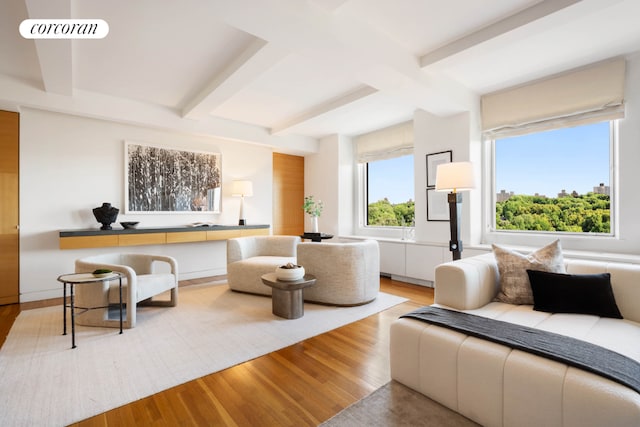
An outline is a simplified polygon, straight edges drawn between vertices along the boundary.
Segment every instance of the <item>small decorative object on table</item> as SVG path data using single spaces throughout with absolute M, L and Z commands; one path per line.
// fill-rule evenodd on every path
M 125 229 L 134 229 L 138 227 L 139 222 L 135 221 L 132 221 L 128 222 L 120 222 L 121 226 Z
M 318 218 L 321 214 L 324 206 L 322 200 L 315 201 L 313 196 L 305 196 L 304 200 L 303 209 L 306 213 L 310 215 L 312 220 L 312 232 L 318 233 Z
M 93 276 L 99 278 L 103 278 L 108 276 L 112 274 L 112 270 L 106 269 L 97 269 L 92 272 Z
M 116 221 L 119 211 L 119 209 L 112 206 L 107 202 L 103 202 L 102 206 L 94 208 L 93 211 L 94 216 L 98 222 L 102 224 L 101 230 L 112 230 L 111 224 Z
M 313 242 L 321 242 L 322 240 L 329 239 L 333 238 L 333 235 L 325 233 L 315 232 L 304 232 L 300 237 L 304 239 L 309 239 Z
M 288 264 L 277 267 L 275 271 L 275 274 L 278 280 L 285 281 L 294 281 L 302 279 L 305 275 L 305 271 L 303 266 L 288 263 Z

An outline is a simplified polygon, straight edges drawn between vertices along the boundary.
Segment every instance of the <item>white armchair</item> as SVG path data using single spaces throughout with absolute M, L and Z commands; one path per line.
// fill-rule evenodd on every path
M 301 238 L 297 236 L 247 236 L 249 237 L 232 238 L 227 241 L 227 280 L 230 289 L 235 291 L 265 295 L 271 295 L 273 289 L 263 284 L 261 278 L 263 274 L 274 272 L 278 266 L 296 262 L 296 247 L 301 242 Z
M 378 242 L 374 240 L 353 241 L 337 239 L 331 242 L 304 242 L 299 244 L 297 248 L 297 262 L 305 268 L 305 272 L 316 276 L 316 284 L 304 290 L 304 301 L 327 304 L 348 306 L 365 304 L 374 300 L 378 295 L 380 286 L 379 247 Z
M 80 273 L 92 272 L 97 269 L 109 269 L 123 274 L 123 302 L 126 306 L 126 317 L 124 321 L 124 328 L 133 328 L 136 324 L 136 307 L 138 303 L 160 306 L 173 306 L 177 305 L 178 289 L 178 268 L 177 261 L 173 258 L 168 256 L 141 254 L 130 254 L 112 253 L 78 259 L 75 263 L 75 272 Z M 119 300 L 117 280 L 100 284 L 95 283 L 76 285 L 76 299 L 75 306 L 80 307 L 106 307 L 110 304 L 117 304 Z M 119 317 L 115 319 L 110 318 L 108 308 L 87 311 L 76 316 L 76 322 L 81 325 L 111 327 L 119 327 Z M 169 299 L 152 299 L 154 297 L 169 290 Z M 162 271 L 156 271 L 155 262 L 164 264 Z

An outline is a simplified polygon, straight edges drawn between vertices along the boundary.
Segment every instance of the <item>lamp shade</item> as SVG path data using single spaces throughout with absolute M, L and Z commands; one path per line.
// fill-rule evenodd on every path
M 473 165 L 471 162 L 454 162 L 438 164 L 436 172 L 436 191 L 451 191 L 453 192 L 469 190 L 475 188 L 475 183 Z
M 231 191 L 232 196 L 241 197 L 248 197 L 253 195 L 253 190 L 252 181 L 244 180 L 237 180 L 232 182 Z

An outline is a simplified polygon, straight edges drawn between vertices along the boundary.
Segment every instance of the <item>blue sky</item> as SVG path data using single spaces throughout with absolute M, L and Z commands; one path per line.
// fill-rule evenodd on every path
M 386 161 L 369 162 L 369 204 L 387 197 L 392 204 L 403 203 L 409 200 L 415 200 L 414 195 L 414 171 L 413 156 L 404 156 Z
M 498 167 L 496 174 L 496 192 L 503 191 L 532 195 L 538 193 L 552 198 L 564 189 L 568 192 L 576 191 L 580 194 L 585 194 L 601 183 L 609 186 L 609 122 L 601 122 L 596 124 L 556 130 L 499 140 L 496 147 L 496 163 Z

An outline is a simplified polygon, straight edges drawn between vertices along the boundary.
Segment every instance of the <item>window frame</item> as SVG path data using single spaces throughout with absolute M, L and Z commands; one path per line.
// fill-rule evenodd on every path
M 496 229 L 496 201 L 497 203 L 495 140 L 501 138 L 491 137 L 483 137 L 483 164 L 485 173 L 483 177 L 483 201 L 484 205 L 482 221 L 483 225 L 482 242 L 486 244 L 497 243 L 522 244 L 528 246 L 531 239 L 555 237 L 574 240 L 591 239 L 619 239 L 618 168 L 619 130 L 619 119 L 609 120 L 609 170 L 610 202 L 610 218 L 611 228 L 609 233 L 586 233 L 559 231 L 511 230 Z M 564 128 L 560 126 L 554 129 Z M 545 132 L 541 131 L 532 133 Z
M 357 215 L 357 219 L 358 229 L 365 232 L 365 234 L 373 232 L 379 236 L 383 235 L 387 233 L 393 233 L 388 237 L 394 237 L 397 233 L 407 229 L 414 229 L 416 224 L 403 226 L 399 225 L 390 226 L 372 225 L 368 225 L 369 187 L 369 162 L 357 163 L 358 188 L 357 195 L 358 204 Z M 411 156 L 415 167 L 415 154 L 412 153 L 397 157 Z M 415 202 L 415 169 L 414 171 L 414 204 Z M 392 159 L 372 160 L 378 162 Z M 415 217 L 415 206 L 414 208 L 414 219 Z

